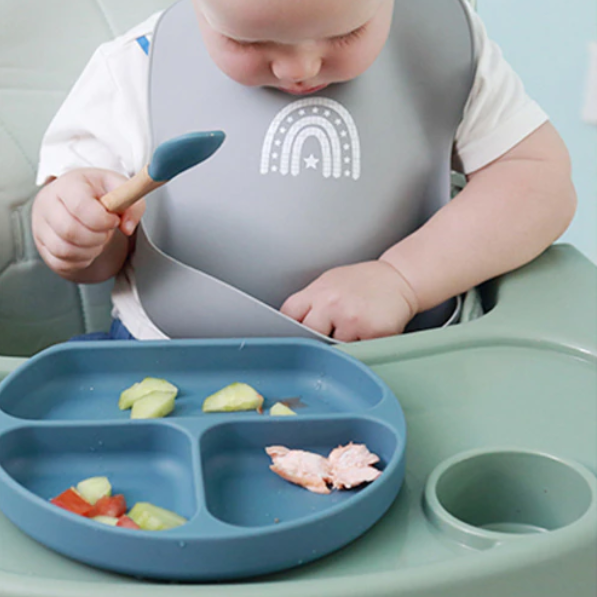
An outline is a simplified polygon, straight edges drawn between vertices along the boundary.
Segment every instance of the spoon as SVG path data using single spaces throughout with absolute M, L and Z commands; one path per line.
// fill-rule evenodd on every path
M 115 213 L 121 213 L 147 194 L 165 184 L 179 174 L 209 158 L 223 143 L 225 135 L 222 131 L 207 131 L 190 133 L 170 139 L 158 145 L 153 154 L 150 163 L 131 178 L 120 186 L 101 197 L 100 201 L 108 211 Z

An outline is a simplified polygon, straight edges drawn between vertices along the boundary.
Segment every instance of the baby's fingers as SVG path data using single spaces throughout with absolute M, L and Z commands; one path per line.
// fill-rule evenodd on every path
M 120 218 L 115 214 L 108 212 L 98 200 L 91 194 L 89 189 L 85 188 L 85 184 L 81 183 L 80 187 L 78 184 L 69 190 L 67 194 L 59 194 L 58 198 L 70 215 L 82 225 L 92 231 L 99 232 L 103 232 L 117 228 L 120 223 Z
M 333 324 L 331 319 L 325 311 L 321 309 L 317 309 L 304 290 L 289 297 L 282 306 L 280 310 L 283 314 L 328 337 L 333 331 Z
M 127 178 L 117 172 L 102 170 L 93 170 L 89 172 L 87 177 L 90 184 L 96 191 L 97 202 L 105 211 L 106 207 L 100 201 L 103 196 L 110 192 L 115 190 L 126 182 Z M 118 218 L 116 226 L 127 236 L 132 235 L 138 225 L 141 218 L 145 210 L 145 202 L 143 199 L 138 201 L 122 213 L 116 215 L 106 210 L 107 214 Z
M 67 210 L 66 206 L 58 204 L 55 209 L 46 213 L 45 218 L 50 230 L 57 237 L 50 240 L 44 240 L 44 243 L 47 247 L 49 242 L 56 244 L 58 238 L 68 245 L 72 245 L 81 248 L 98 247 L 102 246 L 108 241 L 112 228 L 103 229 L 97 224 L 95 224 L 96 230 L 87 226 Z
M 145 211 L 146 204 L 144 199 L 141 199 L 134 204 L 124 212 L 121 216 L 120 229 L 125 235 L 129 236 L 133 234 L 139 223 Z
M 302 320 L 303 325 L 325 336 L 331 336 L 334 330 L 333 322 L 328 313 L 322 310 L 312 308 L 304 317 Z
M 55 271 L 65 273 L 85 268 L 94 260 L 101 251 L 101 246 L 87 247 L 81 247 L 69 242 L 60 236 L 52 229 L 48 228 L 42 238 L 37 239 L 38 248 L 42 257 L 50 267 Z
M 311 308 L 311 301 L 305 296 L 304 291 L 302 291 L 289 296 L 280 308 L 281 313 L 301 323 Z

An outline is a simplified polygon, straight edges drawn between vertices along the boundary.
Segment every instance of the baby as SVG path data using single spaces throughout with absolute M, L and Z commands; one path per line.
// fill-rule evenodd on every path
M 287 316 L 337 341 L 354 341 L 399 334 L 413 317 L 491 278 L 517 268 L 536 257 L 564 232 L 574 214 L 576 198 L 571 181 L 569 157 L 562 141 L 543 111 L 526 95 L 519 80 L 487 35 L 477 15 L 461 0 L 251 0 L 193 0 L 193 26 L 202 49 L 230 85 L 262 91 L 263 97 L 287 97 L 288 102 L 322 96 L 346 98 L 342 91 L 363 82 L 386 59 L 391 43 L 403 43 L 409 32 L 400 23 L 432 23 L 439 5 L 458 23 L 465 23 L 475 50 L 471 66 L 471 81 L 447 152 L 453 150 L 453 165 L 467 176 L 467 185 L 454 199 L 425 214 L 424 221 L 392 235 L 381 231 L 377 244 L 371 244 L 372 230 L 364 243 L 375 248 L 359 253 L 346 243 L 360 244 L 353 223 L 343 230 L 345 214 L 338 213 L 334 235 L 347 235 L 343 257 L 337 255 L 309 270 L 307 256 L 295 266 L 311 276 L 283 297 L 267 301 Z M 101 282 L 115 276 L 114 315 L 136 339 L 152 339 L 169 337 L 145 310 L 137 290 L 133 255 L 137 228 L 146 206 L 142 200 L 120 215 L 108 213 L 97 199 L 140 169 L 150 158 L 150 116 L 146 99 L 151 65 L 146 51 L 161 15 L 156 15 L 124 36 L 99 48 L 48 129 L 41 148 L 38 183 L 44 185 L 33 204 L 32 229 L 39 253 L 50 268 L 65 278 L 80 283 Z M 415 203 L 425 196 L 426 171 L 398 198 L 411 212 L 426 211 Z M 415 121 L 412 131 L 425 131 L 437 109 L 431 108 L 419 122 L 413 119 L 427 97 L 413 101 L 403 126 Z M 419 82 L 403 59 L 396 89 Z M 303 175 L 317 168 L 321 156 L 305 153 Z M 432 70 L 433 61 L 450 60 L 442 54 L 425 56 L 430 64 L 416 64 L 422 72 Z M 223 147 L 209 162 L 196 168 L 199 174 L 218 158 L 226 159 L 225 146 L 234 141 L 231 135 Z M 386 206 L 377 220 L 392 229 L 392 210 Z M 358 186 L 361 204 L 367 204 L 376 190 Z M 289 238 L 291 259 L 300 259 L 303 247 Z M 188 69 L 184 76 L 201 78 L 204 71 Z M 365 173 L 360 177 L 352 171 L 355 184 L 368 184 Z M 296 210 L 284 215 L 292 228 Z M 381 86 L 370 87 L 366 93 L 374 98 Z M 199 239 L 184 237 L 184 244 L 200 243 Z M 360 118 L 361 134 L 366 135 L 367 123 Z M 321 185 L 322 198 L 334 192 Z M 191 212 L 171 216 L 189 220 Z M 279 263 L 281 286 L 284 272 L 284 262 Z M 428 10 L 428 19 L 419 19 L 422 10 Z M 218 255 L 213 261 L 226 264 L 227 260 Z M 234 284 L 232 272 L 222 277 Z M 441 107 L 443 98 L 429 98 Z M 261 266 L 255 263 L 255 280 Z M 410 42 L 416 45 L 416 30 Z

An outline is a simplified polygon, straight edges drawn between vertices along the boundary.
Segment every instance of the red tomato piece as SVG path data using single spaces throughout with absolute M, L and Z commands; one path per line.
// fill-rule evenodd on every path
M 51 503 L 73 513 L 83 516 L 90 516 L 94 508 L 95 507 L 83 498 L 72 487 L 50 500 Z
M 100 515 L 118 518 L 125 514 L 127 509 L 126 501 L 123 494 L 119 494 L 112 496 L 105 496 L 101 498 L 95 503 L 91 516 L 96 516 Z
M 120 516 L 116 525 L 118 527 L 128 528 L 135 529 L 140 529 L 141 527 L 134 521 L 129 517 L 127 515 L 123 515 L 121 516 Z

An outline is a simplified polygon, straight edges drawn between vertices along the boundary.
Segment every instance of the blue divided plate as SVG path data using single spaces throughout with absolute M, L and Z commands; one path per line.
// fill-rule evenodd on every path
M 93 566 L 140 577 L 173 580 L 222 580 L 247 577 L 284 570 L 319 558 L 351 542 L 373 525 L 393 502 L 403 482 L 406 433 L 404 417 L 399 402 L 382 380 L 359 361 L 322 342 L 298 339 L 229 339 L 146 342 L 122 341 L 59 344 L 38 354 L 0 383 L 0 510 L 28 535 L 60 553 Z M 328 454 L 335 446 L 361 442 L 380 457 L 381 476 L 367 486 L 319 495 L 284 480 L 270 470 L 265 446 L 278 445 Z M 98 475 L 108 476 L 116 493 L 124 493 L 130 508 L 136 501 L 147 501 L 183 515 L 189 522 L 175 529 L 150 532 L 111 527 L 52 506 L 49 499 L 85 478 Z M 147 376 L 166 378 L 180 389 L 174 412 L 165 419 L 130 420 L 130 411 L 118 410 L 119 392 Z M 251 384 L 265 397 L 264 412 L 202 413 L 203 398 L 236 380 Z M 293 417 L 271 417 L 267 410 L 276 400 L 298 396 L 304 404 Z

